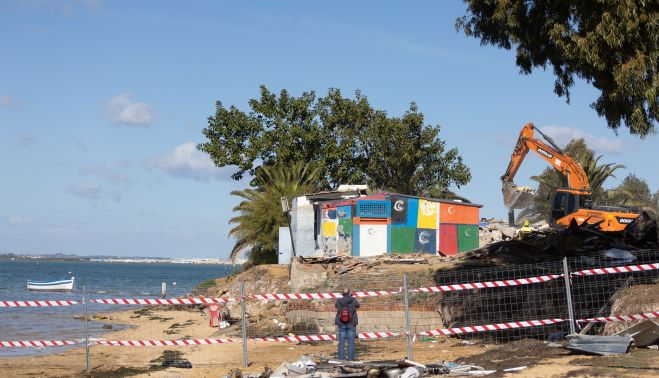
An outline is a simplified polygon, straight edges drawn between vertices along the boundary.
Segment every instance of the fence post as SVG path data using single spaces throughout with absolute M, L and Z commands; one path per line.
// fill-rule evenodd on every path
M 411 360 L 413 359 L 413 350 L 411 330 L 410 313 L 409 300 L 408 283 L 407 274 L 404 274 L 403 279 L 404 302 L 405 308 L 406 337 L 407 358 Z
M 249 363 L 248 361 L 247 344 L 246 316 L 246 309 L 244 287 L 244 281 L 241 281 L 240 288 L 241 311 L 242 315 L 241 314 L 242 328 L 242 335 L 243 357 L 243 367 L 248 367 Z
M 88 317 L 88 309 L 86 293 L 86 286 L 83 286 L 83 293 L 84 313 L 85 335 L 85 339 L 86 361 L 86 373 L 89 373 L 90 367 L 90 361 L 89 340 Z
M 571 280 L 570 273 L 568 265 L 567 257 L 564 257 L 563 262 L 564 278 L 565 282 L 566 294 L 568 309 L 569 320 L 570 330 L 570 334 L 576 334 L 574 313 L 573 311 L 573 307 L 570 282 Z

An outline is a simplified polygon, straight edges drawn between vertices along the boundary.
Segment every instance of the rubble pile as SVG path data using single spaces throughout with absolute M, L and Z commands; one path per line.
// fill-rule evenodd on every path
M 331 359 L 324 356 L 303 356 L 293 363 L 283 362 L 276 370 L 266 367 L 262 373 L 243 374 L 239 369 L 232 369 L 224 378 L 291 378 L 295 377 L 304 378 L 356 378 L 360 377 L 369 378 L 416 378 L 427 376 L 445 375 L 450 376 L 479 376 L 493 374 L 497 370 L 486 370 L 479 366 L 446 361 L 439 361 L 434 364 L 422 364 L 407 359 L 378 361 L 346 361 Z M 524 370 L 526 366 L 503 370 L 504 372 Z
M 566 257 L 598 255 L 606 254 L 609 250 L 636 251 L 647 249 L 659 249 L 657 241 L 657 223 L 644 213 L 623 232 L 619 233 L 604 233 L 600 232 L 597 224 L 578 224 L 574 221 L 567 229 L 555 229 L 549 228 L 546 222 L 539 222 L 531 225 L 532 231 L 525 233 L 520 233 L 517 229 L 508 226 L 502 221 L 491 220 L 481 223 L 481 248 L 472 251 L 464 255 L 463 260 L 470 262 L 478 261 L 483 265 L 497 265 L 532 263 L 557 260 Z

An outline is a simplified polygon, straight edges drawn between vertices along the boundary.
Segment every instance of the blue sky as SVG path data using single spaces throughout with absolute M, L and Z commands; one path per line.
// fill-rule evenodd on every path
M 228 193 L 247 184 L 230 180 L 231 168 L 217 169 L 193 147 L 204 140 L 201 133 L 217 100 L 246 110 L 248 99 L 257 96 L 260 83 L 276 91 L 285 88 L 295 95 L 312 88 L 323 95 L 329 87 L 339 88 L 347 95 L 360 88 L 374 106 L 400 116 L 414 100 L 429 123 L 442 125 L 441 136 L 450 147 L 457 147 L 474 175 L 471 183 L 455 191 L 484 206 L 480 216 L 505 218 L 498 179 L 507 166 L 516 136 L 524 123 L 533 122 L 564 144 L 573 136 L 584 136 L 606 161 L 625 164 L 628 168 L 607 184 L 614 187 L 629 172 L 646 177 L 653 191 L 659 189 L 659 180 L 653 168 L 659 141 L 654 134 L 642 141 L 622 130 L 616 136 L 589 106 L 599 94 L 586 83 L 576 82 L 570 104 L 554 95 L 552 72 L 538 71 L 531 76 L 519 75 L 512 52 L 486 46 L 455 31 L 454 20 L 465 12 L 460 1 L 391 2 L 381 1 L 347 2 L 221 2 L 28 0 L 0 2 L 0 244 L 0 252 L 100 254 L 154 256 L 226 257 L 232 245 L 227 222 L 237 200 Z M 545 168 L 541 160 L 531 154 L 517 176 L 517 184 L 532 184 L 528 177 Z

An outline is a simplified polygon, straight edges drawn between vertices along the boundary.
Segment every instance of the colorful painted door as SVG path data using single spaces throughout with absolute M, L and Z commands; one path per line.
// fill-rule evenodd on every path
M 375 256 L 385 254 L 387 253 L 387 241 L 388 235 L 387 231 L 388 227 L 386 224 L 360 224 L 359 237 L 359 256 Z
M 446 255 L 456 255 L 458 251 L 457 225 L 453 224 L 440 224 L 439 229 L 440 234 L 439 239 L 439 251 Z

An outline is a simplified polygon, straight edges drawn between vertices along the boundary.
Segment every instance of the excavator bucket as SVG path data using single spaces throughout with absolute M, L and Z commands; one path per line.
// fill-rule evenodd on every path
M 502 190 L 504 202 L 504 207 L 511 209 L 522 209 L 528 207 L 533 201 L 535 193 L 530 187 L 519 187 L 511 181 L 502 181 Z

